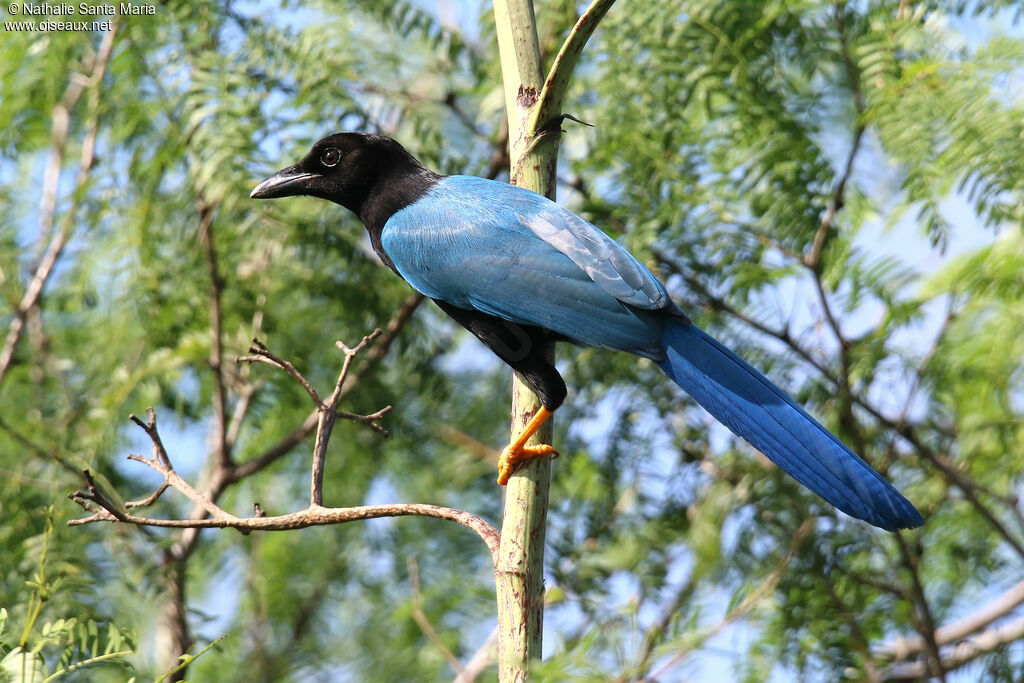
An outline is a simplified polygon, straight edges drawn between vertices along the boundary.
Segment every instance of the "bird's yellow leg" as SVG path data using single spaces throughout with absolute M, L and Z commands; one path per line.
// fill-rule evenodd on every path
M 525 444 L 535 433 L 551 416 L 552 412 L 541 406 L 522 431 L 508 446 L 504 448 L 499 458 L 497 484 L 506 485 L 511 475 L 515 464 L 529 458 L 546 455 L 558 456 L 558 451 L 549 445 L 526 446 Z

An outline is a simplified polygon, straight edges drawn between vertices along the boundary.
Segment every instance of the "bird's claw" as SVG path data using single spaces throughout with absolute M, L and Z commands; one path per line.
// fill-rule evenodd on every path
M 530 446 L 522 446 L 517 449 L 511 444 L 504 448 L 499 459 L 497 484 L 506 485 L 517 463 L 539 456 L 547 456 L 558 457 L 559 453 L 553 446 L 545 444 Z

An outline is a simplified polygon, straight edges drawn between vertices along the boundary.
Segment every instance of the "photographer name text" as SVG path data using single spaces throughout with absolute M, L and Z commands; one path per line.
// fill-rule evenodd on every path
M 13 15 L 36 16 L 111 16 L 115 15 L 126 16 L 156 16 L 156 6 L 152 4 L 135 4 L 131 3 L 109 4 L 102 4 L 80 3 L 76 5 L 68 3 L 44 4 L 13 3 L 8 6 L 9 13 Z

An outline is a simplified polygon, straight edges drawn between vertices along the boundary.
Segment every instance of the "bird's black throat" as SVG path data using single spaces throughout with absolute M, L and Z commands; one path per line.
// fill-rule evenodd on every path
M 348 195 L 343 201 L 335 200 L 358 215 L 367 229 L 374 251 L 389 268 L 396 269 L 383 249 L 381 243 L 382 231 L 389 218 L 402 209 L 412 204 L 429 192 L 444 177 L 426 168 L 399 144 L 388 138 L 373 136 L 368 144 L 360 150 L 361 183 L 350 185 Z

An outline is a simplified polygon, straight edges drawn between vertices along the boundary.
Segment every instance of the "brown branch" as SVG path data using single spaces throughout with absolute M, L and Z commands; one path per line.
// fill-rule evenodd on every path
M 232 466 L 231 451 L 228 437 L 227 390 L 223 362 L 223 330 L 222 297 L 223 282 L 220 275 L 213 226 L 216 205 L 206 201 L 201 188 L 197 188 L 198 196 L 197 207 L 199 215 L 199 233 L 200 241 L 204 248 L 208 272 L 209 308 L 211 347 L 208 363 L 214 375 L 213 421 L 216 467 L 227 471 Z
M 969 637 L 1005 616 L 1024 603 L 1024 581 L 1020 581 L 995 600 L 987 604 L 980 609 L 953 623 L 937 628 L 935 632 L 935 641 L 940 648 Z M 921 653 L 927 647 L 924 639 L 919 636 L 906 637 L 899 636 L 881 646 L 877 652 L 879 656 L 898 662 L 909 659 Z
M 496 561 L 499 539 L 498 531 L 482 518 L 464 511 L 429 504 L 400 504 L 336 508 L 322 507 L 323 468 L 331 431 L 335 418 L 350 416 L 363 423 L 381 429 L 374 422 L 390 410 L 390 406 L 370 415 L 362 416 L 339 412 L 336 407 L 345 390 L 354 358 L 382 333 L 378 330 L 351 349 L 338 341 L 337 346 L 345 353 L 345 359 L 331 395 L 327 400 L 318 403 L 316 413 L 318 418 L 311 481 L 311 504 L 306 510 L 278 516 L 266 516 L 257 505 L 255 517 L 241 518 L 226 512 L 215 503 L 216 497 L 227 485 L 227 479 L 215 474 L 226 472 L 229 468 L 216 468 L 214 479 L 203 492 L 181 478 L 174 469 L 158 431 L 155 411 L 148 409 L 149 421 L 145 422 L 132 414 L 131 419 L 146 432 L 152 442 L 153 456 L 131 455 L 127 458 L 144 464 L 162 475 L 163 483 L 154 493 L 145 499 L 127 504 L 125 508 L 145 507 L 156 502 L 168 487 L 174 488 L 194 502 L 195 508 L 191 519 L 161 519 L 132 514 L 121 508 L 99 489 L 88 469 L 84 473 L 88 489 L 70 494 L 70 498 L 91 514 L 87 517 L 69 521 L 70 526 L 104 521 L 190 530 L 168 551 L 170 563 L 180 563 L 188 556 L 198 537 L 198 531 L 205 528 L 234 528 L 246 533 L 255 530 L 285 530 L 381 517 L 420 515 L 453 521 L 476 532 L 485 543 Z M 309 384 L 294 367 L 287 363 L 293 369 L 288 373 L 303 384 Z M 260 358 L 278 358 L 259 344 Z M 281 368 L 287 364 L 277 359 Z
M 335 411 L 335 415 L 340 418 L 349 420 L 369 427 L 386 438 L 390 435 L 389 431 L 380 425 L 378 421 L 388 414 L 392 410 L 392 406 L 389 405 L 373 413 L 365 415 L 361 415 L 338 410 Z
M 986 630 L 948 649 L 941 660 L 941 665 L 944 670 L 951 671 L 981 656 L 1024 637 L 1024 616 L 1014 620 Z M 887 680 L 922 680 L 928 677 L 928 669 L 924 661 L 900 662 L 888 668 L 884 673 Z
M 835 9 L 836 27 L 839 33 L 841 52 L 854 102 L 857 116 L 854 133 L 844 167 L 812 242 L 811 250 L 803 260 L 803 264 L 810 270 L 822 312 L 838 344 L 840 368 L 838 379 L 841 418 L 844 423 L 853 425 L 854 421 L 852 410 L 850 340 L 846 338 L 834 313 L 826 292 L 821 260 L 826 241 L 832 231 L 837 213 L 842 209 L 845 203 L 845 191 L 852 174 L 854 163 L 860 148 L 866 128 L 863 119 L 865 105 L 860 85 L 860 72 L 851 55 L 846 29 L 845 7 L 838 3 Z M 854 443 L 857 450 L 863 451 L 863 443 Z
M 128 459 L 143 463 L 162 475 L 164 480 L 160 487 L 150 496 L 143 500 L 125 504 L 129 508 L 142 507 L 153 504 L 169 486 L 178 490 L 215 519 L 223 521 L 231 521 L 239 518 L 226 512 L 219 507 L 207 496 L 190 485 L 179 476 L 172 466 L 157 429 L 155 410 L 148 408 L 149 420 L 147 424 L 134 415 L 129 417 L 145 431 L 153 443 L 153 456 L 148 458 L 141 455 L 129 454 Z M 72 493 L 69 497 L 86 509 L 93 512 L 93 516 L 84 520 L 73 520 L 68 524 L 81 523 L 88 521 L 126 521 L 129 517 L 98 488 L 89 470 L 83 470 L 88 490 Z
M 903 564 L 907 569 L 911 577 L 912 611 L 912 618 L 918 631 L 924 642 L 928 676 L 946 681 L 946 672 L 944 668 L 936 639 L 936 627 L 920 576 L 919 569 L 919 556 L 908 544 L 900 534 L 894 534 Z
M 199 488 L 206 499 L 215 502 L 227 487 L 240 480 L 242 476 L 238 473 L 239 467 L 235 466 L 225 467 L 218 466 L 213 469 L 205 483 Z M 200 528 L 194 527 L 187 527 L 179 539 L 167 553 L 168 562 L 180 562 L 185 560 L 195 548 L 199 538 Z M 197 518 L 207 513 L 205 504 L 197 503 L 189 515 L 190 518 Z M 318 406 L 311 415 L 314 428 L 318 421 L 320 409 Z M 372 357 L 374 351 L 380 352 L 379 348 L 375 347 L 366 355 Z M 398 326 L 394 326 L 394 333 L 397 334 Z M 135 420 L 139 425 L 144 426 L 140 421 Z M 347 386 L 352 387 L 355 383 L 351 383 Z
M 863 118 L 866 106 L 861 87 L 859 69 L 850 51 L 849 40 L 846 31 L 845 7 L 838 3 L 835 8 L 835 21 L 840 40 L 840 50 L 854 103 L 857 118 L 852 143 L 841 175 L 813 240 L 811 250 L 804 260 L 804 264 L 813 271 L 820 274 L 820 260 L 827 236 L 833 226 L 836 215 L 845 205 L 845 189 L 851 176 L 855 159 L 858 153 L 866 128 Z
M 233 449 L 236 444 L 253 399 L 265 385 L 262 381 L 250 382 L 248 366 L 233 376 L 235 380 L 235 390 L 238 396 L 226 433 L 226 441 L 228 448 Z M 253 314 L 251 333 L 251 338 L 256 339 L 262 334 L 262 329 L 266 299 L 266 292 L 260 292 L 257 297 L 256 304 L 256 309 Z M 262 257 L 269 262 L 269 253 L 265 250 Z M 267 278 L 265 274 L 261 277 L 261 283 L 265 285 Z
M 464 669 L 461 663 L 451 650 L 445 644 L 424 611 L 422 605 L 422 596 L 420 588 L 418 564 L 414 557 L 407 557 L 407 567 L 412 597 L 412 616 L 421 630 L 428 639 L 442 654 L 456 675 L 460 677 L 464 674 Z
M 130 414 L 128 418 L 143 429 L 151 439 L 153 446 L 154 458 L 158 460 L 166 469 L 171 469 L 169 457 L 160 437 L 157 428 L 155 410 L 151 407 L 147 408 L 149 421 L 145 423 L 134 414 Z
M 311 384 L 295 367 L 292 363 L 276 356 L 258 339 L 254 338 L 248 350 L 251 355 L 236 357 L 236 363 L 245 363 L 262 362 L 283 370 L 300 384 L 318 407 L 323 407 L 323 402 L 317 391 Z
M 493 558 L 497 552 L 499 536 L 497 531 L 489 522 L 478 516 L 462 510 L 429 504 L 413 503 L 398 503 L 337 508 L 313 507 L 284 515 L 241 518 L 233 516 L 186 519 L 167 519 L 143 517 L 104 507 L 96 509 L 90 496 L 77 491 L 69 497 L 94 515 L 69 521 L 69 527 L 97 522 L 120 522 L 134 525 L 186 529 L 231 528 L 243 531 L 279 531 L 345 523 L 354 521 L 387 517 L 412 516 L 425 516 L 454 522 L 475 532 L 486 544 Z
M 59 229 L 54 233 L 53 227 L 60 176 L 70 122 L 70 113 L 86 87 L 97 88 L 102 81 L 112 50 L 117 29 L 116 20 L 110 30 L 104 33 L 98 53 L 92 61 L 91 74 L 88 78 L 76 73 L 72 75 L 63 96 L 52 111 L 51 136 L 53 140 L 53 148 L 45 170 L 39 213 L 41 242 L 50 239 L 15 310 L 3 345 L 0 349 L 0 384 L 4 380 L 12 364 L 17 345 L 21 338 L 29 312 L 35 307 L 73 230 L 73 219 L 79 203 L 79 190 L 87 182 L 93 161 L 98 124 L 96 115 L 90 120 L 82 145 L 79 166 L 72 195 L 72 203 Z M 94 105 L 99 101 L 96 96 Z
M 826 240 L 832 229 L 837 214 L 845 204 L 845 190 L 853 170 L 853 166 L 865 132 L 865 125 L 860 120 L 864 105 L 859 91 L 859 74 L 850 56 L 844 29 L 843 11 L 840 7 L 838 20 L 844 59 L 855 96 L 858 120 L 844 168 L 813 240 L 811 250 L 802 263 L 810 270 L 823 314 L 838 344 L 840 367 L 839 382 L 840 406 L 844 421 L 853 423 L 850 375 L 851 371 L 850 340 L 846 338 L 834 313 L 825 289 L 821 259 Z
M 226 434 L 226 439 L 228 447 L 233 449 L 240 434 L 242 425 L 250 407 L 252 400 L 262 387 L 262 383 L 250 384 L 242 378 L 239 383 L 241 385 L 238 390 L 239 396 L 232 414 Z
M 325 402 L 318 403 L 318 426 L 314 446 L 311 483 L 311 506 L 316 507 L 323 506 L 323 479 L 327 448 L 337 415 L 336 407 L 339 400 L 352 363 L 355 356 L 373 340 L 381 335 L 380 328 L 362 339 L 360 343 L 351 349 L 339 341 L 335 343 L 345 354 L 343 365 L 330 398 Z
M 171 485 L 165 480 L 151 495 L 143 499 L 136 501 L 128 501 L 124 504 L 126 508 L 147 507 L 155 503 L 160 497 Z
M 497 649 L 498 630 L 496 626 L 484 642 L 470 658 L 465 665 L 462 672 L 454 679 L 453 683 L 474 683 L 485 670 L 495 662 Z
M 361 380 L 376 363 L 386 355 L 391 345 L 411 318 L 414 312 L 425 299 L 423 295 L 416 293 L 411 296 L 400 306 L 384 329 L 383 333 L 375 345 L 365 353 L 361 364 L 346 384 L 346 388 L 342 393 L 342 398 Z M 269 466 L 288 453 L 309 436 L 316 428 L 318 421 L 318 411 L 314 409 L 301 424 L 281 440 L 253 459 L 235 466 L 226 479 L 225 484 L 234 483 Z

